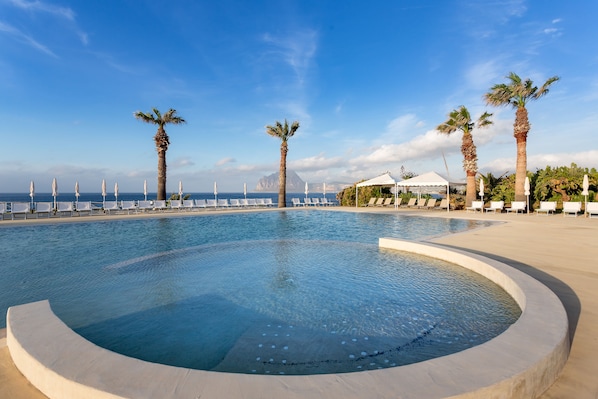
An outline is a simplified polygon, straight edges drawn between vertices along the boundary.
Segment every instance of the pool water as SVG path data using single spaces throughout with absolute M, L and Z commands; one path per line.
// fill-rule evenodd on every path
M 398 366 L 460 351 L 484 342 L 503 332 L 521 313 L 511 297 L 484 278 L 449 263 L 377 248 L 377 237 L 422 238 L 483 226 L 485 222 L 422 218 L 388 215 L 303 210 L 194 217 L 28 226 L 0 229 L 0 247 L 7 262 L 3 267 L 4 277 L 0 283 L 0 304 L 4 310 L 14 305 L 47 298 L 58 316 L 88 340 L 119 353 L 155 362 L 199 369 L 258 374 L 314 374 L 355 371 Z

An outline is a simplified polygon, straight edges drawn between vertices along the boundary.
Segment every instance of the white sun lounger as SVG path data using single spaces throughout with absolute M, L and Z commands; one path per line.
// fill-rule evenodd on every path
M 574 202 L 568 201 L 564 202 L 563 203 L 563 208 L 562 212 L 565 217 L 568 216 L 577 217 L 578 214 L 581 210 L 581 202 Z
M 449 205 L 449 202 L 447 198 L 443 198 L 442 200 L 441 198 L 440 204 L 436 207 L 433 209 L 443 210 L 447 210 Z
M 486 212 L 491 212 L 496 213 L 497 211 L 500 213 L 501 213 L 504 207 L 504 201 L 491 201 L 490 204 L 490 206 L 486 208 L 485 209 Z
M 255 199 L 249 198 L 251 199 L 247 199 L 247 205 L 251 207 L 257 207 L 257 203 L 256 199 Z
M 7 214 L 8 214 L 8 208 L 6 203 L 4 202 L 0 202 L 0 216 L 1 220 L 4 220 L 4 215 Z
M 273 207 L 274 205 L 273 200 L 270 198 L 266 198 L 265 201 L 265 205 L 268 207 Z
M 154 203 L 154 209 L 160 211 L 164 211 L 168 209 L 168 207 L 166 201 L 167 200 L 155 200 Z
M 31 213 L 30 204 L 31 203 L 25 202 L 15 202 L 11 203 L 11 209 L 10 211 L 11 215 L 11 219 L 13 219 L 14 221 L 15 215 L 23 214 L 24 218 L 27 219 L 27 214 Z
M 208 208 L 216 208 L 217 206 L 217 200 L 215 199 L 208 199 L 206 202 L 207 209 Z
M 217 202 L 217 206 L 220 208 L 229 208 L 230 205 L 228 199 L 218 199 Z
M 75 209 L 74 208 L 73 202 L 69 201 L 59 201 L 58 203 L 57 201 L 57 206 L 56 211 L 59 216 L 61 216 L 66 213 L 69 213 L 71 217 L 72 216 Z
M 104 204 L 104 211 L 109 214 L 113 211 L 118 212 L 116 211 L 120 211 L 120 207 L 119 206 L 118 201 L 105 201 Z
M 182 207 L 181 209 L 186 210 L 193 210 L 194 206 L 194 201 L 189 199 L 187 200 L 183 200 Z
M 50 218 L 50 214 L 54 211 L 52 202 L 37 202 L 35 205 L 35 209 L 36 219 L 40 214 L 44 214 L 45 213 Z
M 230 206 L 235 208 L 239 208 L 241 205 L 239 199 L 230 199 Z
M 535 209 L 536 214 L 538 215 L 542 213 L 546 215 L 553 213 L 556 211 L 556 202 L 554 201 L 541 201 L 540 203 L 540 207 L 541 208 Z
M 81 216 L 84 212 L 89 212 L 89 215 L 91 215 L 93 211 L 92 205 L 91 201 L 85 201 L 81 202 L 77 202 L 75 207 L 75 211 Z
M 143 212 L 154 209 L 153 208 L 153 202 L 149 200 L 140 200 L 139 202 L 138 200 L 137 209 L 139 211 L 145 211 Z
M 511 202 L 511 206 L 510 208 L 506 208 L 507 213 L 513 212 L 518 213 L 520 212 L 518 211 L 525 212 L 526 208 L 526 202 L 524 201 L 513 201 Z
M 207 206 L 206 200 L 204 199 L 197 199 L 195 200 L 194 201 L 194 208 L 200 209 L 201 208 L 205 209 Z
M 594 216 L 598 216 L 598 202 L 588 202 L 586 205 L 586 213 L 587 213 L 589 218 L 593 218 Z
M 477 211 L 483 212 L 484 205 L 483 201 L 472 201 L 471 206 L 466 208 L 466 212 L 473 211 L 474 213 Z
M 300 199 L 298 198 L 292 198 L 292 203 L 294 207 L 300 206 L 304 206 L 306 204 L 301 203 Z
M 182 206 L 183 206 L 181 200 L 176 200 L 172 199 L 174 200 L 170 200 L 170 208 L 174 210 L 181 210 Z
M 417 198 L 415 197 L 413 197 L 409 199 L 408 203 L 404 205 L 404 206 L 409 208 L 417 206 Z
M 121 203 L 121 208 L 123 211 L 127 211 L 127 214 L 130 214 L 131 211 L 137 212 L 137 208 L 136 204 L 134 200 L 122 200 Z

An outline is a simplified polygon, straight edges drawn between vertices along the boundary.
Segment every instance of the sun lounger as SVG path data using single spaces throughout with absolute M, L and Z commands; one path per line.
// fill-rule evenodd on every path
M 581 202 L 572 202 L 568 201 L 570 202 L 563 202 L 563 208 L 562 212 L 565 217 L 569 215 L 575 217 L 577 217 L 578 214 L 581 210 Z
M 210 199 L 206 200 L 206 207 L 209 208 L 216 208 L 217 206 L 217 200 L 215 199 Z
M 472 201 L 471 206 L 466 208 L 466 212 L 473 211 L 474 213 L 478 211 L 483 212 L 484 205 L 483 201 Z
M 228 199 L 218 199 L 217 202 L 217 206 L 220 208 L 229 208 L 230 205 Z
M 0 202 L 0 216 L 1 220 L 4 220 L 4 215 L 7 214 L 8 214 L 8 208 L 6 203 L 4 202 Z
M 414 207 L 417 205 L 417 198 L 415 197 L 411 197 L 408 202 L 405 206 L 409 208 Z
M 513 212 L 517 213 L 521 212 L 525 212 L 526 208 L 526 202 L 524 201 L 512 201 L 511 203 L 511 207 L 505 209 L 508 213 Z
M 311 201 L 313 206 L 319 206 L 320 204 L 319 198 L 315 197 L 316 198 L 312 198 Z
M 586 205 L 586 213 L 588 214 L 589 218 L 593 218 L 594 216 L 598 216 L 598 202 L 588 202 Z
M 243 207 L 248 207 L 249 205 L 248 200 L 244 198 L 245 199 L 240 199 L 239 202 L 240 206 Z
M 172 199 L 174 200 L 170 200 L 170 208 L 173 210 L 181 210 L 182 206 L 182 201 L 180 200 L 176 200 Z
M 401 206 L 402 201 L 402 197 L 398 197 L 394 205 L 395 208 Z
M 53 207 L 53 203 L 49 202 L 37 202 L 35 205 L 35 209 L 36 219 L 40 214 L 44 214 L 45 213 L 50 218 L 50 214 L 54 211 Z
M 543 214 L 547 215 L 556 211 L 556 202 L 554 201 L 541 201 L 540 204 L 540 208 L 536 209 L 535 210 L 536 215 Z
M 139 211 L 144 211 L 142 212 L 148 211 L 153 209 L 153 202 L 149 200 L 140 200 L 139 202 L 138 200 L 137 209 Z
M 274 205 L 273 200 L 270 198 L 266 198 L 265 201 L 265 205 L 268 207 L 273 207 Z
M 449 205 L 448 199 L 447 198 L 443 198 L 442 200 L 441 198 L 440 204 L 436 207 L 433 209 L 443 210 L 447 210 Z
M 89 215 L 91 215 L 93 211 L 92 205 L 91 201 L 85 201 L 81 202 L 77 202 L 75 208 L 75 210 L 81 217 L 84 212 L 89 212 Z
M 61 216 L 66 213 L 70 213 L 70 216 L 72 216 L 74 211 L 74 207 L 73 202 L 67 201 L 58 201 L 57 204 L 56 213 L 60 216 Z
M 389 206 L 392 204 L 393 197 L 387 197 L 389 198 L 384 198 L 383 203 L 380 205 L 384 207 Z
M 416 207 L 418 208 L 422 208 L 426 206 L 427 198 L 420 198 L 417 202 Z
M 181 209 L 187 211 L 193 210 L 194 206 L 194 201 L 189 199 L 187 200 L 183 200 L 182 206 Z
M 306 204 L 301 203 L 300 199 L 298 198 L 292 198 L 292 203 L 294 207 L 300 206 L 304 206 Z
M 383 197 L 378 197 L 374 205 L 377 206 L 382 206 L 384 202 L 385 198 Z
M 194 200 L 194 208 L 200 209 L 204 209 L 207 207 L 207 203 L 205 199 L 198 199 Z
M 250 199 L 252 198 L 248 199 L 247 200 L 247 206 L 252 207 L 257 207 L 257 203 L 256 199 Z
M 10 211 L 11 215 L 11 219 L 14 220 L 15 216 L 21 214 L 23 214 L 24 218 L 27 219 L 27 214 L 31 213 L 30 204 L 31 203 L 25 202 L 14 202 L 12 203 L 11 204 L 11 209 Z
M 136 204 L 134 200 L 122 200 L 121 203 L 121 208 L 123 211 L 127 211 L 127 214 L 130 214 L 131 211 L 137 212 L 137 208 Z
M 166 200 L 155 200 L 154 203 L 154 210 L 160 211 L 164 211 L 168 209 L 168 206 Z
M 376 202 L 376 197 L 371 197 L 369 201 L 366 205 L 367 206 L 374 206 Z
M 426 204 L 423 208 L 429 209 L 433 209 L 436 205 L 437 199 L 433 198 L 430 198 Z
M 263 198 L 257 198 L 256 201 L 256 205 L 259 206 L 264 207 L 266 206 L 265 201 L 265 199 Z
M 232 207 L 239 208 L 241 205 L 239 199 L 230 199 L 230 206 Z
M 104 204 L 104 212 L 108 213 L 109 214 L 112 212 L 117 212 L 121 210 L 117 201 L 105 201 Z
M 491 201 L 490 204 L 490 206 L 486 208 L 485 209 L 486 212 L 492 212 L 496 213 L 497 211 L 500 213 L 501 213 L 504 207 L 504 201 Z

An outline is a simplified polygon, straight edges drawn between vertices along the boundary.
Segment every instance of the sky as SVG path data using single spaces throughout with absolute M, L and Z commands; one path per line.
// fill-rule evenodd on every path
M 38 192 L 50 192 L 52 178 L 56 177 L 61 192 L 74 192 L 74 182 L 79 182 L 81 192 L 99 192 L 103 178 L 110 188 L 117 181 L 121 192 L 141 192 L 145 179 L 151 192 L 157 189 L 157 155 L 153 139 L 157 127 L 134 119 L 134 112 L 175 109 L 187 124 L 165 126 L 171 142 L 167 155 L 167 192 L 178 192 L 178 182 L 182 180 L 185 192 L 210 192 L 216 180 L 220 192 L 241 192 L 245 182 L 251 192 L 261 177 L 278 172 L 281 140 L 267 135 L 265 127 L 279 121 L 300 121 L 299 131 L 289 140 L 287 167 L 311 184 L 326 183 L 330 188 L 371 178 L 388 171 L 399 179 L 403 170 L 419 175 L 433 170 L 455 180 L 463 178 L 460 131 L 446 137 L 435 130 L 453 110 L 464 104 L 475 119 L 485 111 L 492 113 L 493 126 L 473 131 L 480 173 L 500 175 L 515 172 L 516 144 L 513 135 L 514 109 L 486 106 L 482 96 L 512 71 L 540 86 L 551 76 L 560 76 L 547 95 L 527 105 L 531 126 L 527 143 L 528 171 L 554 166 L 598 167 L 598 23 L 598 3 L 594 0 L 445 0 L 334 1 L 330 0 L 179 0 L 175 1 L 135 0 L 72 1 L 66 0 L 0 0 L 0 192 L 27 192 L 32 179 Z

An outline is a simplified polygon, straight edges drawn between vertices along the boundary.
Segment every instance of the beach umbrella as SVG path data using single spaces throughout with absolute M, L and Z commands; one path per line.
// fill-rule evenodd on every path
M 243 193 L 246 200 L 247 192 L 247 187 L 246 183 L 244 183 L 243 188 Z
M 479 194 L 483 202 L 484 192 L 484 181 L 482 177 L 480 177 L 479 186 Z
M 527 212 L 529 215 L 529 205 L 530 187 L 530 183 L 529 178 L 527 175 L 524 182 L 524 193 L 526 197 Z
M 325 199 L 326 195 L 326 184 L 324 181 L 323 186 L 323 196 Z
M 31 199 L 31 202 L 33 208 L 33 203 L 34 199 L 35 191 L 34 181 L 32 180 L 31 179 L 30 186 L 29 195 Z
M 78 201 L 80 194 L 79 189 L 79 185 L 78 181 L 76 181 L 75 186 L 75 190 L 76 202 L 78 206 Z
M 58 194 L 58 191 L 57 182 L 56 178 L 53 178 L 52 185 L 52 195 L 54 198 L 54 209 L 56 209 L 56 198 Z
M 118 183 L 116 182 L 114 186 L 114 190 L 115 200 L 117 200 L 119 191 L 118 187 Z
M 103 202 L 103 206 L 105 209 L 105 198 L 107 194 L 105 178 L 104 180 L 103 178 L 101 188 L 102 192 Z
M 214 195 L 216 200 L 217 200 L 217 196 L 218 192 L 217 188 L 217 184 L 218 183 L 214 182 Z
M 144 196 L 144 200 L 147 201 L 147 180 L 144 180 L 143 191 Z
M 585 174 L 583 179 L 582 188 L 583 189 L 582 194 L 583 195 L 585 196 L 585 204 L 584 211 L 587 210 L 587 206 L 589 191 L 589 179 L 587 174 Z
M 305 182 L 305 195 L 307 199 L 309 191 L 308 188 L 308 182 Z
M 179 200 L 182 201 L 183 199 L 183 186 L 182 181 L 179 181 Z

